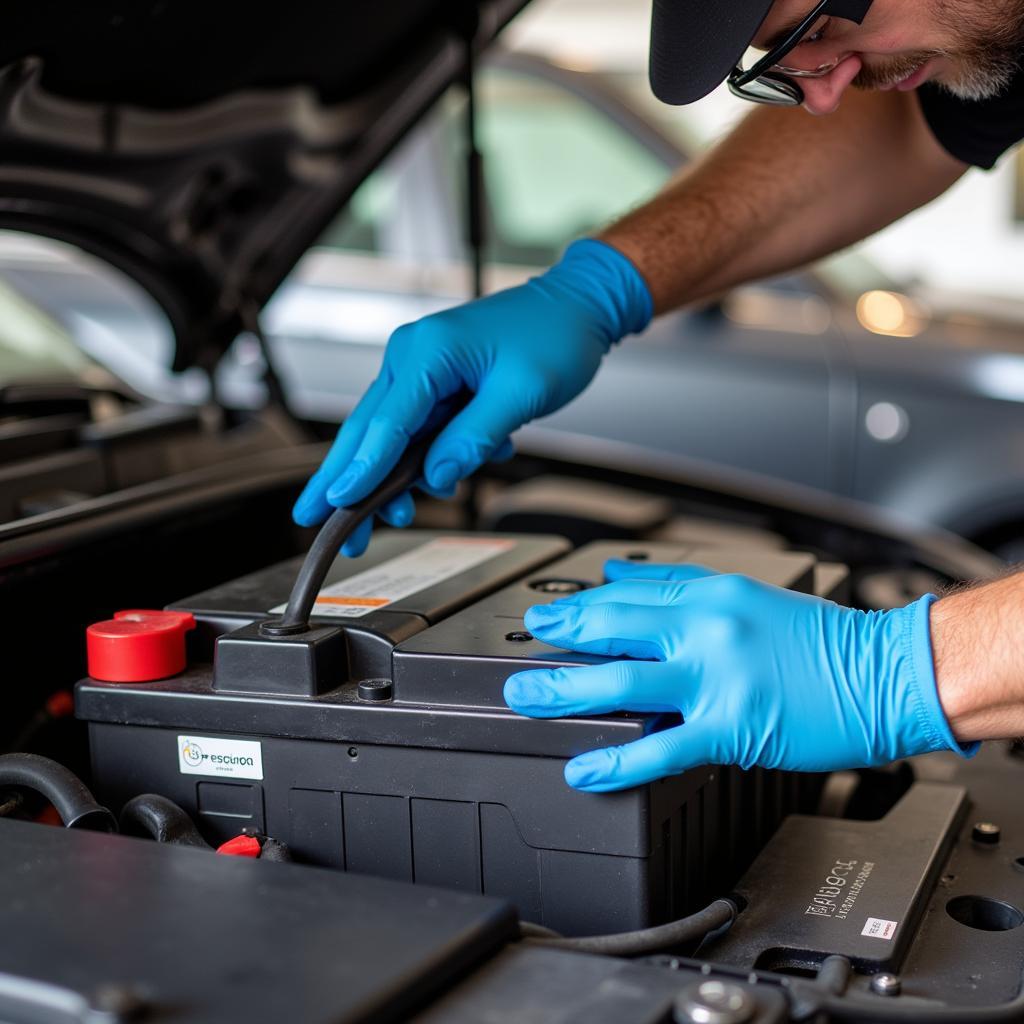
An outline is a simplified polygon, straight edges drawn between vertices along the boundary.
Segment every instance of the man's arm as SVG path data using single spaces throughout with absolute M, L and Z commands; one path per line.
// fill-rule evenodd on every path
M 937 602 L 931 609 L 931 635 L 936 679 L 940 700 L 954 735 L 962 742 L 1024 736 L 1024 574 L 1016 573 L 991 583 L 952 594 Z
M 941 194 L 968 168 L 943 150 L 930 131 L 914 93 L 850 91 L 837 112 L 818 118 L 801 109 L 759 108 L 661 194 L 605 231 L 600 237 L 628 257 L 647 280 L 657 313 L 712 296 L 740 283 L 783 272 L 840 249 L 876 231 Z
M 907 93 L 850 95 L 839 111 L 819 120 L 799 110 L 758 110 L 663 194 L 606 231 L 602 239 L 576 241 L 557 265 L 524 285 L 399 327 L 387 345 L 380 374 L 341 429 L 333 448 L 296 503 L 295 520 L 307 526 L 323 521 L 334 507 L 356 503 L 378 485 L 439 404 L 459 394 L 473 396 L 440 433 L 425 461 L 425 479 L 434 492 L 444 494 L 488 459 L 510 452 L 509 435 L 523 424 L 562 407 L 586 387 L 610 347 L 626 335 L 644 330 L 653 312 L 712 296 L 742 281 L 777 273 L 849 244 L 936 196 L 966 169 L 942 151 L 925 124 L 916 100 Z M 395 526 L 412 520 L 412 500 L 403 495 L 383 516 Z M 345 554 L 359 554 L 369 540 L 371 524 L 368 520 L 345 546 Z

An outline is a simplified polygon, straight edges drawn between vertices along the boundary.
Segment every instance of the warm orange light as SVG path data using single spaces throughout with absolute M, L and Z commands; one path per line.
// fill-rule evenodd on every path
M 856 314 L 859 321 L 864 328 L 876 334 L 898 337 L 914 337 L 924 328 L 923 318 L 920 311 L 910 299 L 898 293 L 880 290 L 872 290 L 861 295 L 856 304 Z

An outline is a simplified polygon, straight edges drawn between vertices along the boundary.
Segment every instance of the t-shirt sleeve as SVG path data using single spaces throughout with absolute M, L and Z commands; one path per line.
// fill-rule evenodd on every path
M 946 151 L 965 163 L 990 170 L 1001 155 L 1024 138 L 1024 65 L 1001 94 L 991 99 L 972 101 L 957 98 L 932 83 L 927 83 L 918 90 L 919 101 L 926 120 L 936 138 Z

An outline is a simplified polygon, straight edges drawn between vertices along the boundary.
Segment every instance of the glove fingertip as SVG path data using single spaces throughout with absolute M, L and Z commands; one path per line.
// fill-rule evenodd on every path
M 606 749 L 599 749 L 586 752 L 568 761 L 564 769 L 564 776 L 567 783 L 574 788 L 582 788 L 605 784 L 611 763 L 611 759 Z
M 451 458 L 446 457 L 426 468 L 426 480 L 429 486 L 439 492 L 447 492 L 453 490 L 458 481 L 465 475 L 463 468 L 458 462 Z
M 341 545 L 340 552 L 344 557 L 357 558 L 364 554 L 368 547 L 372 536 L 372 519 L 368 518 L 361 523 L 347 540 Z
M 520 714 L 533 717 L 551 717 L 564 713 L 558 705 L 558 696 L 552 685 L 555 680 L 552 672 L 544 670 L 533 670 L 514 674 L 507 679 L 503 688 L 503 696 L 509 708 Z
M 524 624 L 528 630 L 535 633 L 551 630 L 562 621 L 562 617 L 556 609 L 552 609 L 550 605 L 537 605 L 529 607 L 524 614 Z
M 326 502 L 322 486 L 316 486 L 311 482 L 294 503 L 292 510 L 292 518 L 299 526 L 308 527 L 320 525 L 333 510 L 333 507 Z
M 307 528 L 315 526 L 322 521 L 322 516 L 318 515 L 312 503 L 304 503 L 300 500 L 293 506 L 292 513 L 293 522 L 300 527 Z
M 408 526 L 413 520 L 415 516 L 415 504 L 410 494 L 406 492 L 393 500 L 383 507 L 378 514 L 383 521 L 392 527 L 401 528 Z

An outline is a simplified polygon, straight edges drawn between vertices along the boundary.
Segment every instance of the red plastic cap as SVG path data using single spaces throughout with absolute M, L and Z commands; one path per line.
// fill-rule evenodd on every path
M 228 841 L 217 848 L 216 853 L 224 855 L 258 858 L 261 852 L 261 846 L 259 840 L 255 837 L 242 834 Z
M 87 628 L 88 673 L 94 679 L 111 682 L 148 682 L 166 678 L 182 672 L 186 665 L 185 633 L 196 627 L 191 613 L 154 610 L 126 610 L 116 612 L 113 619 L 94 624 Z

